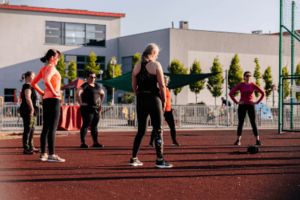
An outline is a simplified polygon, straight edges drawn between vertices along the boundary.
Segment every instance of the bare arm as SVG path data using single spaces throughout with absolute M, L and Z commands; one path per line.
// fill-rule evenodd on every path
M 264 97 L 265 94 L 263 90 L 255 84 L 254 83 L 255 87 L 255 90 L 259 92 L 261 94 L 259 100 L 256 102 L 254 103 L 256 104 L 260 103 Z
M 31 99 L 31 95 L 32 93 L 30 89 L 26 89 L 25 92 L 25 96 L 26 102 L 28 106 L 30 111 L 30 115 L 33 116 L 34 114 L 34 109 L 33 104 Z
M 234 103 L 238 104 L 239 103 L 236 99 L 234 95 L 239 89 L 239 84 L 237 85 L 231 89 L 229 95 L 231 99 L 232 99 Z
M 103 103 L 105 98 L 105 94 L 103 89 L 101 89 L 99 90 L 99 94 L 101 101 L 101 106 L 102 104 Z
M 77 90 L 76 94 L 79 105 L 82 105 L 82 100 L 81 95 L 83 91 L 83 88 L 81 87 Z
M 39 71 L 39 72 L 32 81 L 31 84 L 32 87 L 42 96 L 44 95 L 44 91 L 39 87 L 37 83 L 39 82 L 42 77 L 42 70 Z
M 157 79 L 160 91 L 162 104 L 163 106 L 163 110 L 165 109 L 166 97 L 166 92 L 165 94 L 166 88 L 164 78 L 162 67 L 160 63 L 158 62 L 156 62 L 157 67 L 156 70 Z

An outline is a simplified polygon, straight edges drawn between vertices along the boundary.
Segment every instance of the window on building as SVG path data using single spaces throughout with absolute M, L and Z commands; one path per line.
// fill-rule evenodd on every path
M 85 66 L 88 62 L 88 56 L 86 55 L 65 55 L 65 60 L 66 62 L 75 61 L 77 65 L 77 77 L 83 78 L 85 77 L 85 73 L 84 70 Z M 101 66 L 99 67 L 103 70 L 105 70 L 105 56 L 97 56 L 97 60 L 96 62 Z M 99 76 L 100 78 L 100 75 Z
M 125 73 L 126 73 L 132 70 L 132 60 L 133 56 L 130 56 L 126 57 L 122 57 L 122 72 Z
M 45 42 L 50 44 L 73 45 L 99 46 L 105 47 L 106 43 L 106 27 L 105 25 L 74 23 L 56 22 L 50 21 L 46 21 L 46 33 Z
M 14 88 L 5 88 L 4 91 L 4 102 L 9 102 L 16 103 L 17 101 L 17 90 Z
M 48 21 L 47 20 L 46 25 L 45 41 L 46 43 L 55 44 L 63 44 L 63 38 L 62 33 L 63 33 L 62 29 L 62 25 L 64 25 L 60 22 L 56 22 Z

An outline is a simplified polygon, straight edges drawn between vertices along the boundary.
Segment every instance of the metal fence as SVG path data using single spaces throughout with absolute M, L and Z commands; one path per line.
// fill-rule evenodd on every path
M 205 106 L 207 105 L 188 105 L 184 106 L 173 106 L 173 110 L 176 126 L 178 128 L 183 128 L 226 127 L 233 127 L 237 126 L 237 107 Z M 137 126 L 136 111 L 135 105 L 129 105 L 125 105 L 103 106 L 99 126 L 99 128 L 106 129 L 123 129 L 134 128 Z M 23 123 L 21 118 L 17 111 L 18 109 L 18 105 L 4 105 L 0 110 L 0 130 L 13 130 L 22 129 Z M 277 113 L 277 108 L 271 108 L 273 119 L 262 119 L 260 109 L 256 113 L 256 118 L 258 127 L 263 128 L 272 128 L 276 129 L 278 125 L 277 121 L 278 119 Z M 37 128 L 42 127 L 42 114 L 40 110 L 37 116 Z M 245 127 L 250 127 L 249 119 L 245 119 Z M 167 126 L 165 122 L 163 126 Z M 288 113 L 287 109 L 286 113 Z

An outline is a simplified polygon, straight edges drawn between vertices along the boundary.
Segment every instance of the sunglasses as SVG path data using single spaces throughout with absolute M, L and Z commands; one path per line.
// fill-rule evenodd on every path
M 91 78 L 96 78 L 96 76 L 88 76 Z
M 251 77 L 251 75 L 247 75 L 244 77 Z

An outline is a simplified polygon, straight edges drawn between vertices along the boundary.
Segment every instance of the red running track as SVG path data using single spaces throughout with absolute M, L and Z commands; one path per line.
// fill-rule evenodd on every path
M 79 133 L 57 137 L 57 153 L 62 157 L 67 159 L 67 163 L 54 163 L 40 162 L 37 155 L 23 155 L 20 147 L 21 139 L 0 140 L 0 199 L 4 200 L 65 199 L 79 200 L 92 199 L 165 199 L 179 199 L 230 200 L 234 199 L 277 200 L 300 200 L 300 133 L 287 133 L 279 136 L 274 130 L 260 131 L 263 144 L 258 154 L 247 154 L 246 149 L 249 144 L 254 144 L 255 140 L 250 131 L 244 131 L 242 146 L 238 147 L 232 145 L 235 139 L 235 131 L 201 131 L 194 130 L 190 131 L 178 131 L 178 140 L 183 146 L 177 147 L 170 146 L 170 139 L 169 132 L 165 131 L 165 158 L 175 166 L 171 169 L 158 169 L 154 168 L 155 152 L 154 148 L 148 147 L 149 133 L 145 136 L 138 158 L 145 163 L 143 167 L 134 168 L 128 165 L 135 132 L 100 132 L 100 141 L 106 146 L 102 149 L 96 149 L 90 148 L 86 150 L 79 149 Z M 91 143 L 90 135 L 86 140 Z M 34 139 L 38 143 L 39 137 Z

